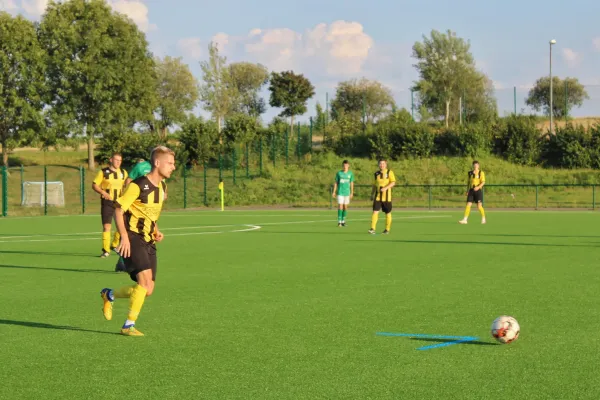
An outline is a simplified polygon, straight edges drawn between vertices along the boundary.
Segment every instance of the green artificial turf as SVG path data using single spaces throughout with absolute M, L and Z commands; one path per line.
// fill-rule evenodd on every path
M 600 231 L 600 215 L 592 212 L 498 212 L 488 209 L 488 225 L 481 225 L 476 207 L 467 226 L 458 225 L 461 212 L 395 212 L 391 235 L 383 237 L 384 217 L 380 218 L 376 236 L 368 235 L 370 212 L 349 210 L 347 228 L 337 228 L 336 211 L 215 211 L 165 213 L 158 224 L 166 237 L 158 246 L 159 265 L 155 293 L 145 301 L 137 326 L 147 336 L 138 338 L 117 335 L 127 313 L 127 300 L 116 300 L 112 322 L 102 318 L 100 289 L 131 284 L 127 275 L 112 272 L 117 256 L 100 259 L 100 216 L 8 218 L 0 220 L 0 399 L 254 399 L 480 399 L 504 397 L 523 399 L 598 399 L 600 386 L 596 368 L 600 346 Z M 493 319 L 506 313 L 521 322 L 521 338 L 509 345 L 497 345 L 488 332 Z M 472 342 L 418 351 L 419 347 L 438 344 L 445 340 L 378 336 L 378 332 L 478 337 Z

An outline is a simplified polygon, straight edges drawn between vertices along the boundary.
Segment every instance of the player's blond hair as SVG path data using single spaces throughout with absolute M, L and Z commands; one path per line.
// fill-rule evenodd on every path
M 157 159 L 163 155 L 169 154 L 175 156 L 175 152 L 167 147 L 165 146 L 159 146 L 155 148 L 154 148 L 151 153 L 151 161 L 152 167 L 154 167 L 156 159 Z

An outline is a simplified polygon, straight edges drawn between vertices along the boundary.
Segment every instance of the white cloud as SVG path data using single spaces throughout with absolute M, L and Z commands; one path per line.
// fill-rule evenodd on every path
M 506 87 L 503 83 L 496 81 L 492 81 L 492 82 L 494 89 L 498 90 L 502 90 L 507 88 Z
M 600 51 L 600 37 L 596 37 L 598 38 L 594 38 L 592 42 L 594 47 L 597 51 Z
M 28 14 L 37 18 L 41 16 L 45 11 L 46 7 L 48 3 L 48 0 L 23 0 L 21 3 L 21 8 Z
M 146 32 L 157 29 L 156 24 L 150 24 L 148 15 L 149 11 L 147 6 L 140 0 L 109 0 L 108 3 L 115 11 L 126 15 L 135 23 L 136 23 L 141 31 Z M 43 0 L 36 0 L 41 1 Z
M 195 60 L 200 60 L 202 56 L 203 52 L 201 43 L 202 43 L 200 38 L 190 37 L 191 38 L 186 38 L 178 40 L 177 46 L 181 53 L 182 53 L 187 57 L 189 57 Z
M 373 39 L 364 32 L 362 25 L 356 22 L 336 21 L 330 24 L 321 23 L 303 32 L 298 32 L 288 28 L 264 29 L 255 28 L 251 30 L 245 36 L 231 36 L 225 33 L 219 33 L 212 38 L 222 52 L 232 58 L 248 59 L 264 64 L 273 71 L 292 70 L 305 73 L 311 72 L 333 76 L 347 76 L 360 74 L 372 48 L 374 43 Z
M 577 67 L 581 62 L 582 58 L 581 54 L 580 54 L 569 48 L 563 48 L 562 51 L 562 56 L 563 58 L 566 62 L 569 67 L 574 68 L 572 67 Z
M 107 2 L 114 10 L 127 16 L 135 23 L 136 23 L 141 31 L 147 32 L 157 29 L 156 25 L 150 23 L 148 14 L 149 12 L 148 8 L 143 2 L 143 0 L 107 0 Z M 48 4 L 49 0 L 22 0 L 18 1 L 12 0 L 0 0 L 0 9 L 14 10 L 23 12 L 27 15 L 35 19 L 40 18 L 44 13 Z
M 5 11 L 12 11 L 18 9 L 18 8 L 14 0 L 0 0 L 0 10 Z

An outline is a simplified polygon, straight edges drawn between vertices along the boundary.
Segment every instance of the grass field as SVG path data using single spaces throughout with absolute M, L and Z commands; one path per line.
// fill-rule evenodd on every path
M 600 339 L 599 298 L 600 276 L 600 215 L 589 212 L 505 212 L 488 210 L 488 225 L 480 225 L 476 209 L 467 227 L 457 224 L 461 212 L 395 212 L 391 236 L 367 235 L 369 212 L 350 210 L 348 227 L 337 229 L 335 212 L 311 210 L 165 213 L 160 222 L 166 238 L 159 246 L 159 269 L 155 293 L 147 299 L 137 324 L 145 335 L 143 339 L 116 335 L 126 315 L 127 302 L 116 300 L 113 321 L 103 320 L 99 292 L 104 287 L 118 287 L 130 282 L 126 275 L 112 272 L 117 256 L 100 259 L 99 216 L 79 216 L 5 219 L 0 226 L 0 361 L 0 399 L 334 399 L 433 399 L 440 398 L 597 399 L 600 389 L 596 368 Z M 499 345 L 488 335 L 492 320 L 503 313 L 514 316 L 521 323 L 521 337 L 513 344 Z M 473 342 L 423 350 L 418 349 L 444 340 L 378 336 L 380 332 L 478 337 Z M 383 217 L 376 230 L 383 231 Z

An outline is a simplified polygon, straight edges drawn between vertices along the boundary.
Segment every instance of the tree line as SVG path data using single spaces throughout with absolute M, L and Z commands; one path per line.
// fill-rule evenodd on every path
M 296 117 L 306 114 L 308 100 L 314 96 L 315 88 L 307 77 L 294 71 L 270 71 L 264 65 L 247 62 L 228 63 L 213 42 L 208 46 L 209 58 L 201 62 L 202 78 L 198 82 L 181 58 L 153 56 L 145 36 L 129 18 L 112 10 L 104 0 L 70 0 L 62 2 L 50 2 L 39 23 L 0 11 L 0 141 L 3 151 L 3 164 L 7 165 L 9 152 L 17 147 L 28 145 L 46 149 L 87 141 L 89 169 L 95 169 L 94 152 L 95 142 L 99 140 L 101 157 L 115 150 L 144 155 L 151 146 L 176 138 L 184 162 L 197 163 L 214 157 L 215 153 L 238 144 L 248 144 L 261 135 L 294 128 Z M 469 43 L 451 31 L 439 32 L 434 30 L 413 46 L 413 56 L 419 79 L 411 89 L 417 93 L 415 108 L 420 121 L 431 127 L 452 127 L 463 123 L 492 125 L 499 119 L 492 81 L 476 67 Z M 330 143 L 344 143 L 348 136 L 362 137 L 367 129 L 381 129 L 392 119 L 405 117 L 408 110 L 398 110 L 390 89 L 378 81 L 361 78 L 340 82 L 332 99 L 325 109 L 318 102 L 313 120 L 315 130 L 321 132 Z M 573 77 L 563 81 L 554 76 L 554 115 L 561 117 L 588 98 L 583 86 Z M 549 78 L 541 78 L 529 93 L 527 104 L 539 111 L 549 112 Z M 261 117 L 267 111 L 267 101 L 259 95 L 266 86 L 269 92 L 268 105 L 280 109 L 279 116 L 265 125 Z M 212 116 L 208 122 L 193 113 L 198 104 Z

